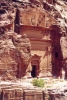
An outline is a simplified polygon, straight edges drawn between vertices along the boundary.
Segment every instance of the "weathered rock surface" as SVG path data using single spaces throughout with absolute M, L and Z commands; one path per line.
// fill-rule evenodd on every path
M 24 75 L 25 75 L 27 67 L 28 66 L 31 55 L 30 50 L 30 45 L 31 47 L 29 39 L 25 36 L 27 35 L 25 35 L 21 37 L 21 34 L 20 36 L 16 33 L 8 33 L 10 32 L 3 34 L 0 35 L 0 76 L 4 78 L 1 79 L 7 80 L 5 79 L 10 79 L 15 76 L 15 77 L 19 77 L 19 78 L 23 76 Z
M 18 27 L 20 26 L 20 24 L 24 25 L 37 26 L 42 27 L 46 28 L 44 27 L 49 27 L 49 29 L 51 25 L 52 26 L 54 24 L 58 25 L 61 30 L 60 29 L 60 34 L 64 34 L 63 33 L 64 30 L 66 35 L 67 33 L 67 15 L 66 13 L 67 9 L 66 5 L 67 7 L 67 2 L 66 2 L 62 0 L 49 0 L 51 1 L 47 0 L 12 0 L 8 2 L 8 0 L 2 0 L 4 1 L 0 1 L 0 7 L 1 5 L 0 14 L 1 14 L 0 18 L 1 22 L 0 21 L 0 26 L 4 28 L 4 27 L 10 23 L 11 25 L 12 23 L 12 28 L 14 31 L 14 24 L 15 24 L 18 24 Z M 23 59 L 23 57 L 24 55 L 23 66 L 27 66 L 28 63 L 26 62 L 28 62 L 26 58 L 28 57 L 28 55 L 29 52 L 29 56 L 30 54 L 28 48 L 28 46 L 26 51 L 25 49 L 21 43 L 21 41 L 22 41 L 20 37 L 13 37 L 12 42 L 14 47 L 9 48 L 14 50 L 12 51 L 11 52 L 13 58 L 14 60 L 14 56 L 16 59 L 16 56 L 14 55 L 15 50 L 20 53 L 19 54 L 21 57 L 20 61 L 19 59 L 20 62 L 19 63 L 21 62 L 20 67 L 22 64 L 21 60 Z M 65 45 L 66 43 L 67 40 L 65 39 L 63 39 L 62 43 L 60 42 L 62 52 L 63 60 L 65 62 L 60 62 L 65 64 L 65 65 L 64 65 L 61 67 L 65 66 L 64 68 L 66 68 L 66 58 L 67 60 L 66 51 L 67 50 Z M 16 23 L 15 22 L 15 20 L 17 8 L 18 8 L 20 12 L 18 16 L 20 17 L 20 22 L 19 25 L 18 22 Z M 22 68 L 19 69 L 20 68 L 18 67 L 19 71 L 18 69 L 18 72 L 16 73 L 21 73 Z M 4 29 L 2 30 L 0 30 L 1 31 L 0 33 L 1 35 L 1 32 L 4 33 Z M 5 55 L 7 55 L 7 53 L 9 52 L 5 51 Z M 23 75 L 19 75 L 18 77 L 24 76 L 24 73 Z M 18 61 L 16 61 L 15 66 L 18 66 L 17 64 L 16 64 Z M 22 52 L 21 48 L 22 50 L 23 47 L 24 51 L 25 52 Z M 10 58 L 8 56 L 9 60 L 8 62 L 10 62 Z M 23 70 L 26 70 L 26 67 L 24 67 L 25 69 Z M 7 29 L 10 30 L 10 27 Z M 21 46 L 18 47 L 18 45 L 21 45 Z M 25 48 L 27 45 L 26 43 Z M 6 48 L 9 47 L 8 45 Z M 28 51 L 28 52 L 27 54 L 27 49 Z M 1 63 L 3 63 L 2 60 Z M 64 35 L 63 37 L 65 38 Z M 10 41 L 9 39 L 8 41 Z M 26 41 L 28 41 L 27 39 Z M 65 40 L 65 44 L 64 43 Z M 20 47 L 22 46 L 22 48 Z M 26 56 L 25 54 L 26 52 Z M 17 30 L 17 27 L 16 28 Z M 20 31 L 20 28 L 19 29 Z M 18 53 L 17 54 L 18 56 Z M 3 57 L 3 54 L 2 55 Z M 6 70 L 6 67 L 5 68 Z

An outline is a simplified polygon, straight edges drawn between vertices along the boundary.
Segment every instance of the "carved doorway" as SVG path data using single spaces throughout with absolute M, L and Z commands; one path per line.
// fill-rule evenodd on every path
M 40 60 L 41 56 L 39 56 L 35 54 L 34 54 L 31 59 L 31 63 L 32 67 L 31 76 L 33 77 L 37 77 L 39 75 L 40 65 Z
M 32 65 L 32 68 L 31 75 L 33 78 L 36 77 L 36 65 Z

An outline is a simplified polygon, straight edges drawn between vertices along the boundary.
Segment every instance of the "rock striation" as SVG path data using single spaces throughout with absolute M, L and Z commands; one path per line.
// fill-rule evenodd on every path
M 29 63 L 29 62 L 31 55 L 30 49 L 31 51 L 30 47 L 31 47 L 29 39 L 25 36 L 27 35 L 23 35 L 23 36 L 17 34 L 17 33 L 12 32 L 8 32 L 4 34 L 1 34 L 0 37 L 0 77 L 3 77 L 1 78 L 5 80 L 10 79 L 12 79 L 12 76 L 14 80 L 14 77 L 19 78 L 20 78 L 26 74 L 26 70 Z
M 62 67 L 66 70 L 67 70 L 66 65 L 67 67 L 67 62 L 66 49 L 67 51 L 66 43 L 67 39 L 66 41 L 67 34 L 66 36 L 67 32 L 67 15 L 66 13 L 67 9 L 66 5 L 67 7 L 67 2 L 66 2 L 62 0 L 57 1 L 59 0 L 13 0 L 7 1 L 9 0 L 2 0 L 4 1 L 0 1 L 0 27 L 3 27 L 0 30 L 0 34 L 5 34 L 3 33 L 7 30 L 9 31 L 11 29 L 16 32 L 20 34 L 21 33 L 22 34 L 24 33 L 22 33 L 25 29 L 22 27 L 25 25 L 27 30 L 28 25 L 31 29 L 31 25 L 33 27 L 39 28 L 40 27 L 45 29 L 49 29 L 49 32 L 46 33 L 50 33 L 51 35 L 50 37 L 51 41 L 53 41 L 52 45 L 52 47 L 53 45 L 52 50 L 54 49 L 53 57 L 58 58 L 58 61 L 56 58 L 54 61 L 56 60 L 55 65 L 58 67 L 55 67 L 54 72 L 55 74 L 55 69 L 59 71 L 56 71 L 60 73 L 60 71 Z M 25 41 L 20 38 L 21 36 L 19 35 L 17 38 L 13 36 L 13 38 L 11 35 L 13 46 L 15 46 L 10 48 L 14 50 L 14 51 L 11 51 L 11 53 L 16 51 L 16 52 L 20 52 L 19 53 L 20 59 L 19 61 L 19 56 L 16 62 L 15 61 L 15 66 L 17 66 L 18 66 L 18 68 L 17 73 L 14 74 L 21 73 L 21 71 L 22 71 L 22 75 L 20 74 L 17 75 L 17 77 L 20 77 L 26 75 L 24 74 L 23 73 L 26 69 L 26 67 L 23 67 L 25 68 L 24 71 L 23 72 L 22 68 L 22 67 L 19 68 L 19 65 L 21 66 L 22 65 L 22 59 L 24 58 L 23 62 L 23 66 L 26 66 L 28 65 L 27 60 L 29 59 L 25 59 L 30 55 L 29 51 L 31 50 L 27 47 L 27 49 L 26 51 L 24 47 L 26 47 L 27 45 L 27 44 L 23 47 L 21 42 L 23 42 Z M 14 55 L 15 53 L 12 56 L 14 60 L 14 57 L 15 57 L 15 60 L 17 57 L 15 56 L 17 55 L 18 57 L 18 54 Z M 59 31 L 57 30 L 55 26 L 59 26 L 57 27 L 61 30 Z M 52 67 L 54 68 L 54 62 L 52 60 Z M 46 32 L 48 30 L 46 30 L 44 31 L 43 32 L 44 35 Z M 54 33 L 56 34 L 54 35 L 53 36 L 53 38 L 51 37 L 53 32 L 53 35 Z M 21 51 L 22 47 L 24 52 Z M 29 54 L 27 56 L 27 50 Z M 22 37 L 22 38 L 26 39 L 23 36 Z M 20 46 L 18 48 L 18 45 L 22 45 Z M 17 63 L 18 62 L 20 63 L 17 65 Z M 61 42 L 57 42 L 57 40 L 59 41 Z M 6 48 L 9 47 L 8 45 Z M 7 62 L 10 62 L 10 58 L 9 61 Z M 5 69 L 3 70 L 6 70 L 6 66 Z M 2 36 L 0 37 L 1 39 L 2 37 Z M 1 45 L 3 43 L 2 41 Z M 51 59 L 53 60 L 55 58 Z M 1 63 L 3 63 L 2 60 Z M 54 31 L 53 29 L 54 26 Z M 60 53 L 61 50 L 61 55 Z M 14 64 L 13 61 L 12 63 Z M 10 41 L 9 39 L 8 41 Z M 28 41 L 27 39 L 26 41 Z M 60 46 L 60 50 L 59 48 Z M 6 53 L 5 55 L 7 55 Z M 62 58 L 61 56 L 62 54 Z M 50 32 L 51 30 L 51 33 Z

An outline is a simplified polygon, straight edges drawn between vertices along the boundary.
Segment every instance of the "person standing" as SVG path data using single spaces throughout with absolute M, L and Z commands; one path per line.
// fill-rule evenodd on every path
M 62 72 L 61 70 L 62 76 L 63 81 L 65 78 L 65 71 L 62 67 Z

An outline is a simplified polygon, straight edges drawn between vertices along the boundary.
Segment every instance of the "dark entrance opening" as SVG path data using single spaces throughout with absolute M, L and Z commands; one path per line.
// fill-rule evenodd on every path
M 31 75 L 33 78 L 36 77 L 36 65 L 32 65 L 32 68 Z
M 55 52 L 55 58 L 58 58 L 58 52 Z

